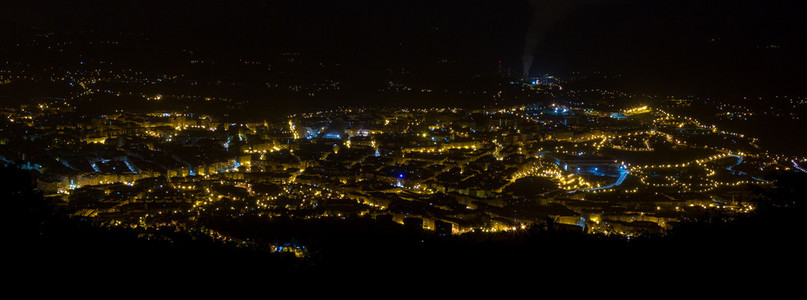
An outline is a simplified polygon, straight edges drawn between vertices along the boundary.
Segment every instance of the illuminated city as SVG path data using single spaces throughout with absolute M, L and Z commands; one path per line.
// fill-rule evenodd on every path
M 461 64 L 474 56 L 445 56 L 436 32 L 434 52 L 403 54 L 416 39 L 402 38 L 389 55 L 403 57 L 401 61 L 367 62 L 363 46 L 327 39 L 331 48 L 342 47 L 362 57 L 334 55 L 309 41 L 298 43 L 294 36 L 307 30 L 282 35 L 283 47 L 266 42 L 236 50 L 223 44 L 243 42 L 225 29 L 212 33 L 222 45 L 206 48 L 207 38 L 163 36 L 145 29 L 96 29 L 92 22 L 64 30 L 26 21 L 8 21 L 7 28 L 22 28 L 2 41 L 0 66 L 0 164 L 3 168 L 4 196 L 39 215 L 33 230 L 39 232 L 36 251 L 55 249 L 91 260 L 96 251 L 129 251 L 149 257 L 187 257 L 222 261 L 224 256 L 260 257 L 265 263 L 300 270 L 336 269 L 356 265 L 414 265 L 433 268 L 435 262 L 471 268 L 452 259 L 493 261 L 485 252 L 541 264 L 537 251 L 572 262 L 588 250 L 623 255 L 664 256 L 720 235 L 694 234 L 719 225 L 765 218 L 802 224 L 789 216 L 799 213 L 807 156 L 803 130 L 807 115 L 807 93 L 799 73 L 794 89 L 771 93 L 731 87 L 726 90 L 651 89 L 603 82 L 643 82 L 624 78 L 634 70 L 567 71 L 549 63 L 556 24 L 605 4 L 635 9 L 624 2 L 569 5 L 524 1 L 522 9 L 544 9 L 559 15 L 546 21 L 523 15 L 527 44 L 478 50 L 480 56 L 493 57 L 477 70 Z M 229 20 L 256 9 L 309 9 L 308 5 L 280 8 L 258 1 L 250 4 L 230 4 Z M 774 51 L 793 46 L 786 39 L 752 51 Z M 5 8 L 34 16 L 37 9 L 12 3 Z M 422 30 L 438 32 L 447 20 L 439 19 Z M 511 48 L 516 55 L 498 56 L 484 52 Z M 339 18 L 335 32 L 354 25 Z M 216 14 L 208 9 L 194 8 L 194 14 Z M 167 12 L 184 8 L 165 4 Z M 392 47 L 383 39 L 375 47 Z

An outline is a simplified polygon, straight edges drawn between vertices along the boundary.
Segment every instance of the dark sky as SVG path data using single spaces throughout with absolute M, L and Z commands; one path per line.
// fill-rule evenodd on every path
M 803 92 L 807 27 L 805 1 L 695 0 L 570 0 L 504 1 L 235 1 L 6 1 L 0 4 L 0 42 L 16 41 L 35 31 L 76 32 L 86 30 L 102 33 L 143 33 L 162 47 L 190 47 L 216 55 L 247 56 L 275 51 L 292 50 L 370 69 L 402 66 L 427 70 L 438 60 L 445 59 L 472 73 L 495 74 L 498 59 L 515 74 L 520 73 L 525 40 L 533 15 L 543 23 L 534 50 L 533 73 L 567 73 L 572 71 L 618 73 L 637 80 L 635 84 L 649 86 L 686 86 L 696 90 L 726 90 L 745 85 L 749 92 L 771 92 L 780 89 Z

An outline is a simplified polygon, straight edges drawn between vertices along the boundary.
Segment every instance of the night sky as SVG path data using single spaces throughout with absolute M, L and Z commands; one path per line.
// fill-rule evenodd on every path
M 0 37 L 5 42 L 24 40 L 29 32 L 45 30 L 68 34 L 91 31 L 97 34 L 139 34 L 148 38 L 148 47 L 161 54 L 166 49 L 192 48 L 215 57 L 259 56 L 282 51 L 298 51 L 323 60 L 347 65 L 359 72 L 381 72 L 403 68 L 428 72 L 438 61 L 447 62 L 455 67 L 457 74 L 496 74 L 499 59 L 516 76 L 521 73 L 525 49 L 533 55 L 532 75 L 547 73 L 563 75 L 573 72 L 599 72 L 623 76 L 627 80 L 616 86 L 654 92 L 736 96 L 761 94 L 772 95 L 804 92 L 806 60 L 802 54 L 807 48 L 807 22 L 804 17 L 807 7 L 802 1 L 703 1 L 699 0 L 663 1 L 578 0 L 484 1 L 113 1 L 22 1 L 0 4 L 0 25 L 5 29 Z M 125 56 L 146 55 L 138 50 Z

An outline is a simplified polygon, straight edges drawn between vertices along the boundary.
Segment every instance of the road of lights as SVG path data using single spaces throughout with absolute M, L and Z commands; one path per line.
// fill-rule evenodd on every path
M 582 190 L 592 188 L 592 184 L 588 182 L 581 176 L 572 173 L 562 172 L 556 164 L 544 163 L 533 166 L 514 174 L 509 184 L 519 179 L 532 176 L 549 178 L 555 181 L 559 186 L 559 188 L 566 190 Z

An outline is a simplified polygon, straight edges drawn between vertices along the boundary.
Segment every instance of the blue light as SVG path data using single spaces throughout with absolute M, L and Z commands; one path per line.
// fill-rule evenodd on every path
M 404 174 L 399 174 L 399 178 L 404 178 Z

